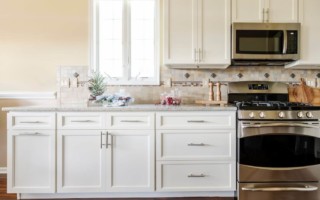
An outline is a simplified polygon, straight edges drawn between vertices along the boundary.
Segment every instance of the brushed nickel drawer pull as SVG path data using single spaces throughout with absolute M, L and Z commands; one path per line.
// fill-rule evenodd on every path
M 144 121 L 138 120 L 121 120 L 120 122 L 134 123 L 137 123 L 142 122 Z
M 43 123 L 45 122 L 37 121 L 22 121 L 19 123 L 26 123 L 35 124 L 39 123 Z
M 202 120 L 189 120 L 186 122 L 191 123 L 204 123 L 206 121 Z
M 187 178 L 202 178 L 206 176 L 204 174 L 194 175 L 196 174 L 191 174 L 187 176 L 189 177 Z
M 96 122 L 92 120 L 71 120 L 71 122 L 76 122 L 83 123 L 81 122 L 85 123 Z
M 27 132 L 25 133 L 21 133 L 18 135 L 41 135 L 41 133 L 37 132 L 29 132 L 31 133 Z
M 188 146 L 205 146 L 205 144 L 203 143 L 189 143 Z
M 305 191 L 303 192 L 310 191 L 314 191 L 318 190 L 318 187 L 307 185 L 303 186 L 305 187 L 265 187 L 261 188 L 249 187 L 242 187 L 241 189 L 245 191 L 271 191 L 269 192 L 276 191 Z

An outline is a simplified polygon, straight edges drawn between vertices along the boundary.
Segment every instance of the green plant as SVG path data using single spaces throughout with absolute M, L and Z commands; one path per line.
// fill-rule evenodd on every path
M 94 72 L 92 76 L 89 81 L 89 89 L 91 93 L 91 96 L 94 97 L 102 95 L 105 91 L 106 87 L 105 82 L 105 77 L 98 72 Z

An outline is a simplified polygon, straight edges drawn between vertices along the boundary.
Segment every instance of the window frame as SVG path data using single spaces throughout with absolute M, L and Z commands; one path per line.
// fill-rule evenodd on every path
M 123 58 L 123 77 L 117 81 L 117 78 L 111 79 L 107 77 L 106 85 L 160 85 L 160 0 L 154 0 L 155 2 L 154 40 L 155 44 L 154 45 L 154 77 L 150 78 L 143 78 L 134 79 L 131 75 L 131 68 L 129 63 L 130 59 L 130 52 L 131 48 L 130 43 L 130 22 L 131 20 L 127 10 L 128 6 L 127 7 L 127 0 L 123 0 L 126 2 L 124 6 L 125 11 L 123 13 L 124 20 L 123 21 Z M 90 0 L 90 16 L 91 20 L 90 29 L 90 67 L 89 67 L 91 71 L 99 71 L 99 62 L 98 64 L 99 56 L 99 50 L 98 52 L 99 44 L 99 11 L 99 0 Z

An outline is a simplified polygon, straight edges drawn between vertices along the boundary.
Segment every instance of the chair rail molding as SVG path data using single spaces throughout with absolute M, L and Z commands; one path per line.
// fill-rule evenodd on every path
M 57 97 L 57 92 L 0 92 L 0 99 L 56 99 Z

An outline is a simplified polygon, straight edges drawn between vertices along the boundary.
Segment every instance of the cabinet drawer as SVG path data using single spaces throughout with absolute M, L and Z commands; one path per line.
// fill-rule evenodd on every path
M 58 129 L 101 129 L 105 128 L 105 117 L 104 113 L 99 113 L 83 112 L 77 113 L 79 112 L 71 112 L 69 113 L 58 113 Z
M 206 162 L 178 162 L 170 162 L 158 163 L 157 170 L 157 190 L 160 191 L 235 191 L 235 162 L 226 163 Z
M 223 160 L 230 160 L 235 159 L 235 140 L 236 135 L 235 130 L 183 130 L 165 130 L 157 132 L 157 160 L 209 160 L 216 159 Z
M 230 112 L 222 111 L 214 111 L 212 112 L 180 112 L 176 113 L 168 112 L 157 113 L 157 128 L 160 129 L 202 129 L 223 128 L 235 128 L 235 118 L 236 116 L 234 111 Z
M 126 113 L 122 112 L 124 113 L 108 113 L 107 116 L 107 128 L 110 129 L 154 129 L 154 113 L 136 112 L 130 113 Z
M 9 113 L 8 116 L 8 126 L 7 124 L 8 129 L 16 130 L 23 129 L 55 129 L 55 124 L 56 126 L 55 119 L 55 113 L 39 112 L 25 112 L 21 113 Z

